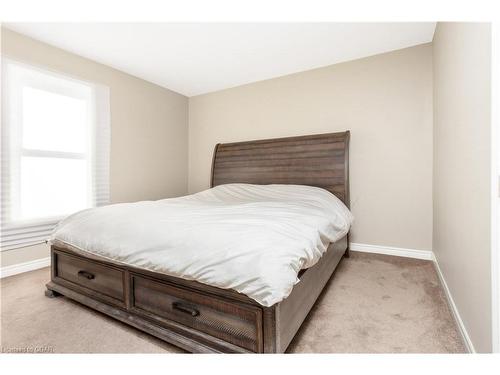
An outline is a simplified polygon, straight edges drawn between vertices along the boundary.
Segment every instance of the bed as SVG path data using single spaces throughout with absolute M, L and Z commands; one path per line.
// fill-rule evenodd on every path
M 123 262 L 97 253 L 82 252 L 80 247 L 56 240 L 51 244 L 51 280 L 47 285 L 46 296 L 51 297 L 62 295 L 146 332 L 190 352 L 209 353 L 284 353 L 343 256 L 348 256 L 348 233 L 326 245 L 327 249 L 313 266 L 300 270 L 297 275 L 299 280 L 285 298 L 276 303 L 261 303 L 236 289 L 218 287 L 187 278 L 174 276 L 132 263 Z M 349 203 L 349 131 L 345 132 L 221 144 L 216 145 L 213 155 L 210 186 L 216 189 L 234 184 L 269 185 L 302 185 L 321 188 L 333 194 L 348 207 Z

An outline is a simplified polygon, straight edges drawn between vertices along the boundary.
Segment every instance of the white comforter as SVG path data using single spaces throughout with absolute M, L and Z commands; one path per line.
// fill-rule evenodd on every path
M 328 244 L 342 238 L 349 230 L 353 217 L 345 205 L 331 193 L 319 188 L 295 185 L 264 185 L 230 184 L 216 187 L 196 194 L 178 198 L 112 205 L 82 211 L 63 220 L 54 231 L 52 238 L 84 251 L 141 268 L 203 283 L 221 288 L 233 289 L 246 295 L 265 306 L 270 306 L 286 298 L 298 281 L 297 274 L 301 269 L 313 266 L 327 249 Z

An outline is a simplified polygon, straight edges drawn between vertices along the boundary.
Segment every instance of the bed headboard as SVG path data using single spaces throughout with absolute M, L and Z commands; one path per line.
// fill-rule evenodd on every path
M 292 137 L 219 144 L 216 145 L 213 156 L 211 176 L 211 187 L 229 183 L 269 184 L 295 184 L 315 186 L 323 188 L 333 193 L 349 207 L 349 145 L 350 131 L 343 132 Z

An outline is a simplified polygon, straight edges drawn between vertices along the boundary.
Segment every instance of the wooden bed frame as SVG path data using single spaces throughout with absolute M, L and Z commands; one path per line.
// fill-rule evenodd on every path
M 316 265 L 299 273 L 300 281 L 285 300 L 270 307 L 264 307 L 248 297 L 235 291 L 218 288 L 126 265 L 83 252 L 56 241 L 51 248 L 51 280 L 47 285 L 46 296 L 51 297 L 63 295 L 186 350 L 191 352 L 284 353 L 343 256 L 348 256 L 348 236 L 337 242 L 330 244 L 329 249 Z M 213 156 L 211 178 L 211 187 L 228 183 L 279 184 L 298 184 L 322 187 L 333 193 L 349 207 L 349 179 L 348 168 L 349 132 L 221 144 L 216 145 Z

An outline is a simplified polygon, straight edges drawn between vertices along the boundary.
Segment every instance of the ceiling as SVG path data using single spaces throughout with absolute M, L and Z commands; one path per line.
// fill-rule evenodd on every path
M 4 24 L 7 28 L 112 67 L 188 96 L 192 96 L 307 70 L 433 41 L 435 23 L 424 23 L 12 23 Z

